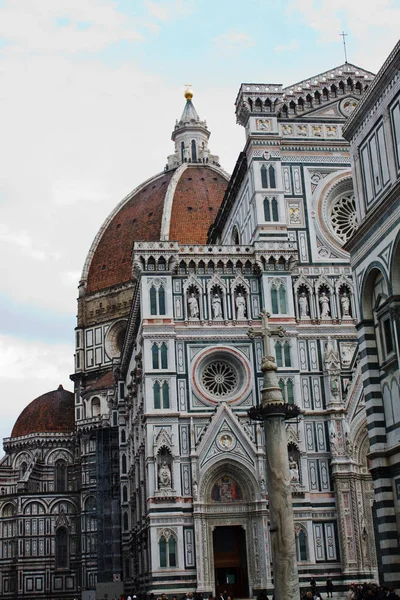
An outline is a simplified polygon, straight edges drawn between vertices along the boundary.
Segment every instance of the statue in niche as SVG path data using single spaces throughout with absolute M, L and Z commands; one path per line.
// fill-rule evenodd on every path
M 331 430 L 330 437 L 330 448 L 332 455 L 336 456 L 338 453 L 338 451 L 336 443 L 336 436 L 334 432 L 332 431 Z
M 213 318 L 216 319 L 221 319 L 222 317 L 222 312 L 221 299 L 217 293 L 215 293 L 212 300 L 212 306 Z
M 238 320 L 240 319 L 244 319 L 246 316 L 246 301 L 244 297 L 241 292 L 239 292 L 236 298 L 236 316 Z
M 325 291 L 322 291 L 319 298 L 319 301 L 321 309 L 321 316 L 322 318 L 327 317 L 330 315 L 330 300 Z
M 338 395 L 339 393 L 339 382 L 338 377 L 334 376 L 331 379 L 331 391 L 333 395 Z
M 289 456 L 289 469 L 291 477 L 291 482 L 294 483 L 299 483 L 300 480 L 299 475 L 299 469 L 297 461 L 295 460 L 293 456 Z
M 299 298 L 299 302 L 300 318 L 308 317 L 309 313 L 308 304 L 308 299 L 306 294 L 304 291 L 300 294 Z
M 159 467 L 158 477 L 159 485 L 160 488 L 170 488 L 171 486 L 171 472 L 169 467 L 165 460 L 163 461 Z
M 345 290 L 341 296 L 340 300 L 342 312 L 342 317 L 346 317 L 350 316 L 350 299 L 346 292 Z
M 189 311 L 190 318 L 198 318 L 199 316 L 199 307 L 197 299 L 194 293 L 191 293 L 188 299 L 188 303 Z
M 345 438 L 346 450 L 349 457 L 351 458 L 353 454 L 353 444 L 349 436 L 348 432 L 345 433 Z

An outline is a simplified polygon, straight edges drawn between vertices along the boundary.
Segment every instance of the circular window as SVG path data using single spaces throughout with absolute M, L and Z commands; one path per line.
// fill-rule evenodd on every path
M 127 321 L 124 319 L 116 322 L 109 328 L 105 337 L 105 349 L 107 354 L 110 359 L 119 357 L 121 354 L 126 333 Z
M 202 383 L 205 389 L 212 395 L 216 397 L 224 397 L 230 394 L 236 388 L 238 379 L 237 374 L 233 367 L 229 364 L 221 360 L 210 364 L 205 367 L 202 373 Z
M 193 367 L 193 386 L 195 394 L 202 399 L 214 404 L 222 400 L 230 403 L 239 401 L 245 398 L 249 392 L 251 379 L 249 365 L 243 355 L 235 349 L 231 348 L 222 347 L 212 350 L 208 349 L 197 355 Z
M 354 194 L 344 194 L 336 200 L 331 210 L 331 225 L 336 236 L 344 243 L 351 237 L 358 227 L 356 213 L 355 198 Z

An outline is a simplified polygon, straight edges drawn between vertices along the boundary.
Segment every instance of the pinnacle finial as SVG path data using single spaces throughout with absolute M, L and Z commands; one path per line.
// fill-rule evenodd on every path
M 186 99 L 187 100 L 191 100 L 193 97 L 193 92 L 191 89 L 191 84 L 185 84 L 186 89 L 185 90 L 184 95 Z

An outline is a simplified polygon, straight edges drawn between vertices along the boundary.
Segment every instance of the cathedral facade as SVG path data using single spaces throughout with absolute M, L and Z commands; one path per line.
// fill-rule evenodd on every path
M 358 351 L 356 288 L 347 245 L 358 223 L 348 144 L 341 131 L 373 81 L 373 74 L 348 63 L 285 88 L 275 84 L 242 84 L 236 100 L 236 116 L 247 137 L 231 177 L 227 175 L 208 147 L 210 132 L 194 108 L 191 90 L 187 90 L 184 110 L 171 135 L 176 148 L 162 172 L 142 184 L 119 203 L 100 229 L 89 251 L 79 287 L 74 383 L 74 395 L 61 389 L 34 400 L 20 416 L 5 443 L 6 454 L 0 465 L 0 592 L 4 598 L 67 598 L 74 594 L 89 599 L 106 584 L 123 585 L 126 593 L 180 595 L 188 591 L 214 595 L 226 589 L 234 597 L 252 597 L 274 590 L 263 425 L 249 419 L 248 410 L 261 402 L 263 342 L 247 333 L 261 328 L 260 311 L 268 310 L 275 333 L 271 340 L 283 399 L 300 407 L 300 416 L 287 421 L 287 449 L 291 473 L 297 556 L 301 587 L 306 587 L 311 577 L 322 583 L 330 575 L 339 590 L 358 580 L 378 580 L 383 552 L 376 539 L 380 522 L 368 460 L 370 445 L 365 377 Z

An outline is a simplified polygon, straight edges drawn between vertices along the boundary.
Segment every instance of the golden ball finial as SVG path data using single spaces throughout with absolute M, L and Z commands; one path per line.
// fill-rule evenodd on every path
M 191 100 L 193 96 L 193 93 L 191 89 L 191 85 L 190 84 L 186 84 L 186 89 L 184 93 L 184 98 L 185 96 L 186 100 Z

